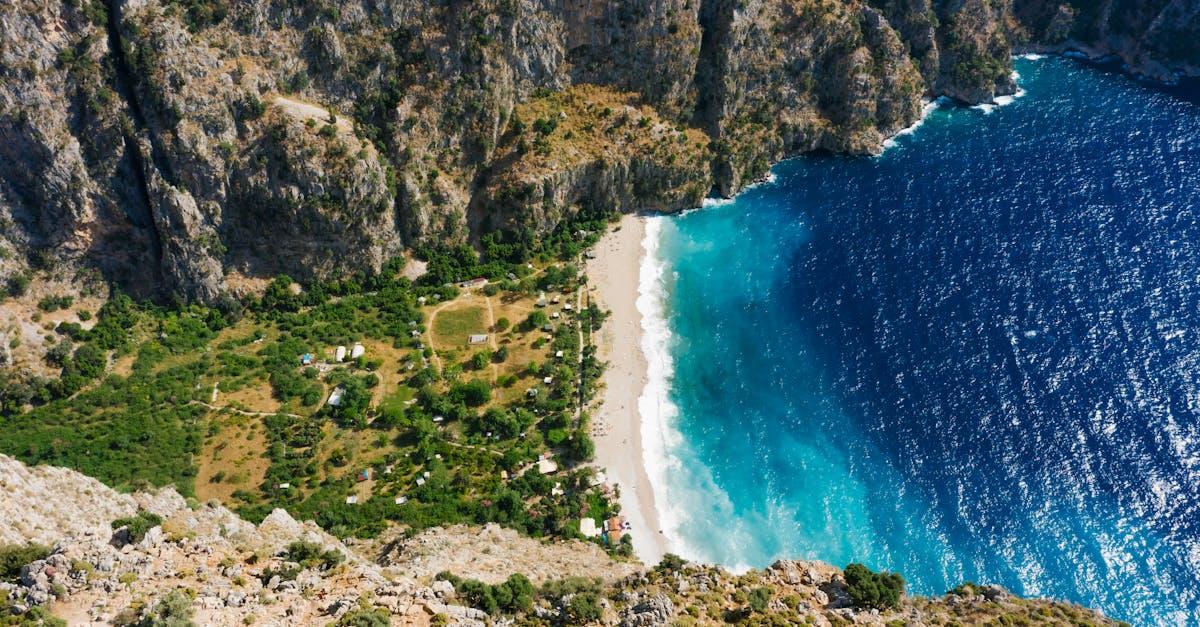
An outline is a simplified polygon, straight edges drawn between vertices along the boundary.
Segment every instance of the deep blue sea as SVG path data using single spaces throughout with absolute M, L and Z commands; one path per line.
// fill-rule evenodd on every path
M 1139 625 L 1200 624 L 1200 99 L 1067 59 L 1016 60 L 1024 95 L 991 110 L 943 105 L 878 158 L 804 157 L 779 164 L 770 182 L 683 216 L 651 218 L 641 287 L 652 379 L 643 403 L 649 467 L 672 548 L 688 557 L 756 568 L 781 557 L 821 559 L 842 567 L 853 560 L 903 573 L 915 593 L 940 594 L 963 580 L 1001 584 L 1018 593 L 1069 599 Z

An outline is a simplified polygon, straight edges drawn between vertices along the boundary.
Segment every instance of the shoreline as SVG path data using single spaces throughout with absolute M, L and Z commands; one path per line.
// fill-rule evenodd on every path
M 593 295 L 603 309 L 611 311 L 610 319 L 601 330 L 598 345 L 599 358 L 608 364 L 603 376 L 604 385 L 600 406 L 593 419 L 592 434 L 596 446 L 595 465 L 605 470 L 608 485 L 619 488 L 622 514 L 630 524 L 635 554 L 647 566 L 656 566 L 668 549 L 656 508 L 654 488 L 647 473 L 639 401 L 648 381 L 648 364 L 642 348 L 642 316 L 637 307 L 640 271 L 645 253 L 643 244 L 646 228 L 646 217 L 626 214 L 621 219 L 618 229 L 607 232 L 592 250 L 595 256 L 587 261 L 586 272 L 595 289 Z

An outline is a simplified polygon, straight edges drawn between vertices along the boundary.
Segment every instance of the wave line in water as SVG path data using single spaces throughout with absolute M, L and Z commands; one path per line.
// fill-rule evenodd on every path
M 939 98 L 924 102 L 922 112 L 919 118 L 911 125 L 897 132 L 883 142 L 883 149 L 885 151 L 898 145 L 897 139 L 904 136 L 911 135 L 923 125 L 928 117 L 937 109 L 948 101 L 944 96 Z
M 676 552 L 686 552 L 678 531 L 684 520 L 670 504 L 665 489 L 669 467 L 680 468 L 679 460 L 668 453 L 681 442 L 681 437 L 673 424 L 679 412 L 669 397 L 674 370 L 670 347 L 672 336 L 666 310 L 667 294 L 665 280 L 667 265 L 659 253 L 663 216 L 647 217 L 642 245 L 644 253 L 639 271 L 638 297 L 635 304 L 641 317 L 641 348 L 647 364 L 646 382 L 638 402 L 641 435 L 643 446 L 643 463 L 653 491 L 659 523 L 666 537 L 666 550 Z

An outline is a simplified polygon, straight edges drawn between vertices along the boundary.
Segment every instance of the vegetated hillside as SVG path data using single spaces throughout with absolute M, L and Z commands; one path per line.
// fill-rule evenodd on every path
M 599 551 L 580 550 L 579 543 L 517 541 L 490 527 L 478 531 L 434 529 L 394 545 L 383 566 L 309 523 L 300 523 L 279 508 L 258 525 L 247 523 L 219 505 L 184 501 L 173 489 L 123 495 L 73 471 L 46 467 L 31 468 L 0 454 L 0 481 L 6 497 L 0 501 L 0 625 L 55 625 L 94 623 L 125 625 L 450 625 L 479 626 L 513 620 L 525 625 L 709 625 L 735 623 L 751 625 L 948 625 L 983 624 L 1112 625 L 1116 623 L 1078 606 L 1051 601 L 1018 599 L 995 587 L 966 584 L 939 598 L 905 597 L 901 577 L 852 565 L 844 571 L 822 563 L 783 561 L 737 576 L 718 568 L 688 564 L 670 555 L 654 569 L 612 560 Z M 490 538 L 502 559 L 480 560 L 459 550 L 462 544 L 472 550 Z M 542 575 L 525 577 L 523 568 L 538 568 Z M 430 575 L 430 563 L 446 569 Z
M 1127 55 L 1137 68 L 1195 68 L 1196 2 L 1163 0 L 1053 3 L 1046 0 L 643 0 L 615 3 L 534 0 L 293 2 L 286 0 L 15 0 L 0 7 L 0 251 L 0 278 L 18 288 L 29 275 L 67 277 L 97 272 L 133 294 L 215 302 L 221 295 L 282 272 L 303 280 L 380 267 L 389 257 L 423 243 L 477 240 L 490 229 L 544 232 L 585 205 L 604 204 L 603 211 L 680 208 L 713 189 L 731 195 L 784 155 L 818 149 L 855 153 L 877 152 L 884 138 L 918 118 L 921 98 L 945 95 L 976 103 L 1013 90 L 1008 56 L 1013 44 L 1083 45 Z M 535 126 L 539 108 L 582 115 L 555 127 Z M 689 138 L 666 151 L 659 139 L 676 140 Z M 596 150 L 570 152 L 586 139 Z M 637 111 L 601 119 L 604 110 Z

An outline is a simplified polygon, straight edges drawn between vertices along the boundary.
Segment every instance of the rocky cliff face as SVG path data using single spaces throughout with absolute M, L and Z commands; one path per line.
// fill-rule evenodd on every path
M 1134 72 L 1158 80 L 1173 82 L 1179 75 L 1200 76 L 1200 0 L 1105 0 L 1089 1 L 1019 0 L 1016 9 L 1019 47 L 1033 51 L 1054 52 L 1077 50 L 1095 58 L 1116 56 Z
M 865 625 L 1027 624 L 1104 625 L 1117 624 L 1079 606 L 1049 601 L 1019 599 L 994 586 L 965 586 L 941 598 L 903 597 L 896 609 L 860 610 L 853 608 L 841 570 L 818 562 L 782 561 L 762 570 L 733 575 L 717 567 L 681 563 L 650 570 L 637 563 L 615 561 L 595 545 L 580 541 L 546 543 L 495 527 L 432 529 L 410 538 L 396 529 L 378 543 L 350 547 L 311 524 L 297 522 L 283 510 L 276 510 L 255 526 L 216 503 L 190 505 L 170 487 L 153 493 L 120 494 L 90 478 L 68 469 L 26 466 L 0 454 L 0 552 L 33 542 L 44 546 L 21 565 L 15 582 L 0 580 L 0 617 L 19 621 L 40 607 L 69 624 L 321 625 L 328 624 L 460 625 L 513 624 L 512 616 L 492 616 L 470 605 L 470 598 L 433 576 L 441 570 L 495 584 L 521 572 L 542 588 L 519 618 L 519 624 L 637 626 L 681 624 L 713 625 L 750 619 L 758 624 Z M 113 530 L 114 519 L 135 516 L 142 511 L 162 518 L 136 539 L 126 526 Z M 293 543 L 300 541 L 315 549 L 298 556 Z
M 1044 0 L 540 0 L 292 2 L 285 0 L 219 0 L 185 3 L 174 0 L 17 0 L 0 8 L 0 195 L 1 279 L 32 270 L 95 268 L 127 290 L 211 301 L 238 283 L 231 278 L 287 273 L 304 279 L 379 267 L 384 260 L 421 241 L 463 241 L 491 228 L 545 230 L 578 210 L 673 210 L 694 204 L 711 190 L 730 195 L 782 157 L 807 150 L 876 153 L 886 137 L 919 117 L 922 99 L 945 95 L 973 103 L 1013 91 L 1008 54 L 1015 43 L 1116 51 L 1150 74 L 1196 67 L 1196 0 L 1163 0 L 1054 3 Z M 533 112 L 554 96 L 590 124 L 533 129 Z M 605 108 L 634 111 L 629 129 L 599 117 Z M 578 150 L 585 137 L 595 149 Z

